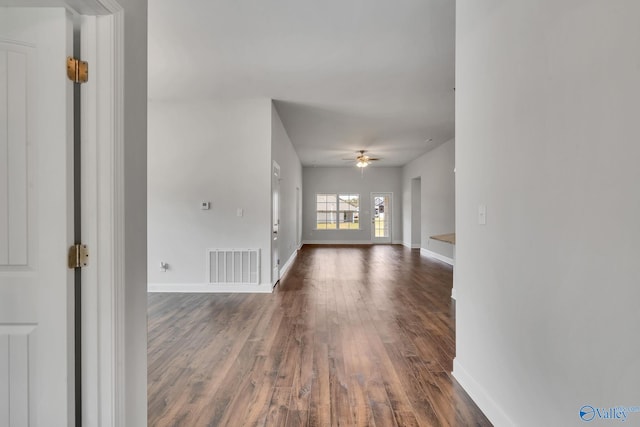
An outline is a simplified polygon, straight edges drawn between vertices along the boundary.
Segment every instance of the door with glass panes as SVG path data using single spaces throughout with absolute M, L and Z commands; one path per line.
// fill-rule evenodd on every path
M 371 198 L 372 206 L 371 210 L 372 222 L 372 243 L 391 243 L 392 241 L 391 231 L 392 217 L 392 206 L 391 202 L 392 198 L 392 193 L 372 193 Z

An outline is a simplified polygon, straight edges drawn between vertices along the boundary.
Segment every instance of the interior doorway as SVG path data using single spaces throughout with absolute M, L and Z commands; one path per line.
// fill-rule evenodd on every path
M 274 160 L 272 171 L 272 252 L 272 285 L 275 286 L 280 278 L 279 240 L 278 239 L 280 220 L 280 166 Z
M 411 185 L 411 248 L 421 248 L 421 233 L 422 235 L 421 227 L 422 223 L 421 216 L 422 209 L 421 208 L 421 177 L 412 178 Z

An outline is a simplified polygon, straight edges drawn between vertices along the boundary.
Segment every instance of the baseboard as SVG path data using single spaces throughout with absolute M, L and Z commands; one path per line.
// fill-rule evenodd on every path
M 457 358 L 454 358 L 452 375 L 464 389 L 487 417 L 493 425 L 500 426 L 511 426 L 516 425 L 495 402 L 481 385 L 457 362 Z
M 455 288 L 453 288 L 452 287 L 451 298 L 455 300 L 457 299 L 456 296 L 457 296 Z
M 367 240 L 305 240 L 302 244 L 319 245 L 371 245 L 371 242 Z
M 280 271 L 279 276 L 282 278 L 284 275 L 289 269 L 295 260 L 297 256 L 297 251 L 298 250 L 294 251 L 290 257 L 281 268 Z
M 400 244 L 401 244 L 405 247 L 411 249 L 420 249 L 421 245 L 419 243 L 415 243 L 413 244 L 405 242 L 401 242 Z
M 152 293 L 156 292 L 161 293 L 271 293 L 273 288 L 270 284 L 266 283 L 258 285 L 225 285 L 219 285 L 202 283 L 186 284 L 149 283 L 147 287 L 147 292 Z
M 309 245 L 371 245 L 375 244 L 368 240 L 304 240 L 302 245 L 308 244 Z M 397 245 L 401 245 L 406 246 L 403 241 L 393 241 L 389 244 Z
M 448 264 L 452 266 L 454 266 L 455 263 L 453 259 L 442 255 L 424 248 L 421 248 L 420 251 L 421 255 L 437 259 Z

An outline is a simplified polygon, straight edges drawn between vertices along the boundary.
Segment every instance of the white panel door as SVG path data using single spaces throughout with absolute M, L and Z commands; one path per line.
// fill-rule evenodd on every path
M 392 243 L 392 238 L 391 234 L 392 226 L 392 205 L 391 201 L 392 197 L 392 193 L 371 193 L 372 209 L 372 243 Z
M 72 53 L 72 25 L 66 11 L 61 8 L 0 8 L 0 426 L 67 426 L 73 424 L 73 336 L 72 271 L 66 267 L 66 250 L 72 242 L 72 83 L 66 79 L 66 57 Z

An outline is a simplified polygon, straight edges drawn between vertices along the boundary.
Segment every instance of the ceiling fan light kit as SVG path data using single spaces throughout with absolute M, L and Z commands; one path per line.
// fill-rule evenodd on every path
M 365 155 L 365 150 L 361 150 L 357 152 L 358 154 L 355 159 L 356 161 L 356 165 L 358 168 L 362 168 L 366 167 L 372 163 L 373 161 L 380 160 L 379 158 L 374 158 L 367 155 Z M 343 159 L 346 160 L 352 160 L 350 159 Z

